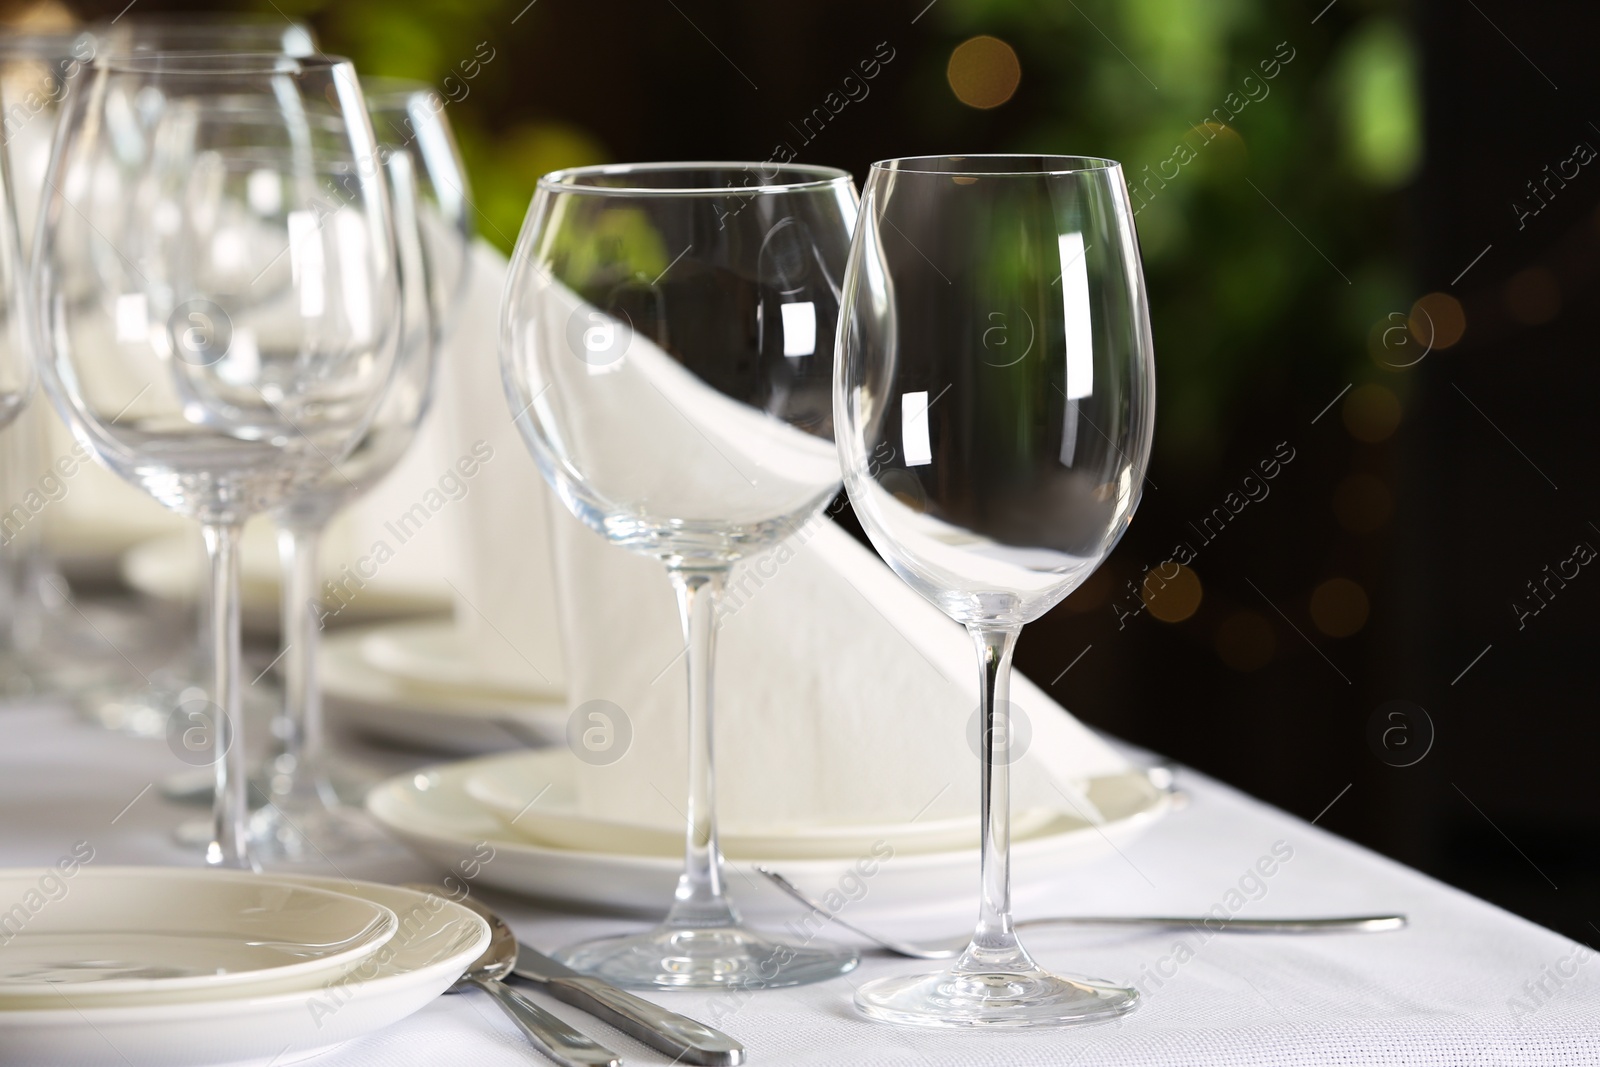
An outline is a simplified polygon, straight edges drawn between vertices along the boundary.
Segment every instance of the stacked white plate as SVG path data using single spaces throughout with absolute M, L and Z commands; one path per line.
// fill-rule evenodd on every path
M 445 866 L 476 859 L 485 884 L 563 904 L 641 914 L 659 913 L 671 898 L 682 863 L 683 829 L 669 820 L 624 822 L 589 817 L 579 803 L 576 777 L 582 768 L 564 748 L 460 761 L 392 778 L 368 794 L 367 808 L 381 824 L 421 855 Z M 728 881 L 743 913 L 772 921 L 795 916 L 795 905 L 752 870 L 758 864 L 776 869 L 817 898 L 870 881 L 851 913 L 898 912 L 913 907 L 969 909 L 978 885 L 977 818 L 843 825 L 742 825 L 730 818 L 719 839 L 733 875 Z M 1171 799 L 1139 770 L 1084 782 L 1087 795 L 1105 821 L 1091 824 L 1081 812 L 1044 808 L 1014 812 L 1012 848 L 1017 898 L 1049 891 L 1064 871 L 1122 846 L 1167 810 Z
M 202 588 L 206 557 L 192 527 L 144 541 L 126 550 L 120 561 L 120 578 L 134 590 L 158 600 L 191 605 Z M 241 556 L 241 622 L 248 633 L 262 635 L 277 633 L 281 617 L 280 563 L 273 524 L 260 518 L 247 526 Z M 398 617 L 445 613 L 452 609 L 451 590 L 446 583 L 382 580 L 366 583 L 337 614 L 338 623 L 368 623 Z M 322 576 L 337 583 L 343 576 L 333 571 Z M 324 562 L 333 563 L 337 555 Z
M 567 711 L 563 694 L 543 683 L 515 658 L 498 670 L 485 669 L 463 646 L 463 636 L 449 618 L 432 618 L 331 631 L 324 636 L 319 667 L 332 721 L 373 736 L 431 750 L 467 754 L 553 743 L 564 738 Z
M 67 862 L 56 868 L 0 870 L 0 1040 L 0 1062 L 179 1067 L 189 1064 L 286 1061 L 360 1036 L 407 1017 L 450 987 L 489 942 L 489 927 L 477 914 L 440 896 L 348 880 L 166 868 L 95 868 Z

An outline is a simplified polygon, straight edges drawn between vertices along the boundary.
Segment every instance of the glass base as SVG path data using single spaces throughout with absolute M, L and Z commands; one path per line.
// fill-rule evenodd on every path
M 604 979 L 616 985 L 638 989 L 705 989 L 728 988 L 761 989 L 802 985 L 834 978 L 856 968 L 860 958 L 853 950 L 826 942 L 797 943 L 769 937 L 738 927 L 693 928 L 661 926 L 642 934 L 603 938 L 569 946 L 556 953 L 556 959 L 574 969 Z
M 176 772 L 161 779 L 158 786 L 164 799 L 175 803 L 208 807 L 214 800 L 214 772 L 208 769 L 198 769 L 191 771 Z M 382 779 L 380 775 L 365 767 L 339 760 L 328 760 L 329 776 L 337 798 L 347 807 L 362 809 L 367 795 Z M 249 782 L 249 796 L 255 800 L 271 794 L 273 769 L 270 762 L 253 767 Z
M 1138 992 L 1094 979 L 1064 977 L 1038 969 L 1017 973 L 952 971 L 876 980 L 859 988 L 854 999 L 858 1010 L 870 1018 L 897 1024 L 931 1027 L 1058 1027 L 1106 1021 L 1131 1011 L 1137 1004 Z
M 249 823 L 250 849 L 262 863 L 319 865 L 328 866 L 348 859 L 365 858 L 384 853 L 403 853 L 403 848 L 367 817 L 364 811 L 339 804 L 334 806 L 313 805 L 309 807 L 285 809 L 276 805 L 268 805 L 254 812 Z
M 86 688 L 76 698 L 77 709 L 83 717 L 110 730 L 145 739 L 166 737 L 174 714 L 187 702 L 207 699 L 209 691 L 186 674 L 163 668 L 151 673 L 146 685 L 135 679 Z M 244 686 L 240 695 L 246 720 L 268 718 L 281 702 L 281 696 L 272 686 Z

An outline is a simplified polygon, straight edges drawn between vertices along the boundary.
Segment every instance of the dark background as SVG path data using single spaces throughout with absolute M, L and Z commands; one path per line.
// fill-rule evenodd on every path
M 1102 572 L 1022 639 L 1018 664 L 1082 719 L 1158 751 L 1582 941 L 1600 938 L 1600 849 L 1595 666 L 1600 565 L 1550 585 L 1541 611 L 1526 585 L 1600 540 L 1596 502 L 1596 271 L 1600 258 L 1600 159 L 1533 200 L 1528 188 L 1586 144 L 1600 150 L 1599 12 L 1591 2 L 1321 0 L 1223 5 L 1197 0 L 961 0 L 763 4 L 699 0 L 448 2 L 437 0 L 280 1 L 239 7 L 309 19 L 327 50 L 351 55 L 364 72 L 416 76 L 440 86 L 470 165 L 483 236 L 508 248 L 539 172 L 568 164 L 650 159 L 767 159 L 786 140 L 803 160 L 863 171 L 872 159 L 928 152 L 1042 151 L 1115 156 L 1138 178 L 1286 42 L 1295 57 L 1138 216 L 1153 306 L 1160 394 L 1156 454 L 1138 520 Z M 953 49 L 978 34 L 1006 41 L 1022 74 L 1013 95 L 992 109 L 962 104 L 946 73 Z M 1209 545 L 1189 531 L 1283 442 L 1294 451 L 1265 500 L 1246 506 Z M 807 144 L 791 129 L 882 45 L 893 51 L 862 99 L 843 106 Z M 1200 550 L 1191 569 L 1137 614 L 1131 588 L 1182 539 Z M 70 5 L 77 18 L 112 18 L 126 0 Z M 62 9 L 33 8 L 30 19 L 61 18 Z M 137 0 L 142 15 L 174 6 Z

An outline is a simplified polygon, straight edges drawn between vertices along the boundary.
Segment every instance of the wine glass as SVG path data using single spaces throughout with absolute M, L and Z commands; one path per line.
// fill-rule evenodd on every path
M 841 974 L 857 964 L 855 953 L 823 942 L 792 943 L 747 930 L 726 895 L 716 825 L 711 751 L 712 659 L 716 606 L 733 565 L 791 532 L 833 495 L 838 484 L 830 398 L 837 294 L 857 200 L 848 174 L 829 168 L 780 164 L 673 163 L 579 168 L 542 177 L 514 253 L 502 311 L 501 369 L 512 413 L 540 469 L 568 510 L 613 544 L 661 560 L 676 594 L 687 647 L 689 780 L 684 871 L 665 921 L 647 933 L 579 944 L 558 954 L 573 968 L 637 988 L 771 987 L 807 983 Z
M 195 643 L 141 674 L 124 657 L 148 655 L 148 615 L 144 611 L 72 604 L 69 586 L 39 530 L 41 523 L 32 523 L 10 542 L 4 560 L 15 572 L 18 633 L 15 655 L 0 654 L 0 687 L 71 693 L 81 713 L 102 725 L 138 736 L 161 736 L 172 706 L 203 694 L 209 629 L 204 582 L 197 600 Z M 0 42 L 0 100 L 8 119 L 4 148 L 16 176 L 20 237 L 25 254 L 29 251 L 59 110 L 95 57 L 160 51 L 277 52 L 304 57 L 317 51 L 308 25 L 287 19 L 189 12 L 179 16 L 132 14 L 79 31 L 15 35 Z M 60 425 L 47 403 L 33 408 L 14 434 L 23 479 L 30 482 L 63 457 Z M 263 684 L 246 689 L 246 713 L 271 704 Z M 202 779 L 196 797 L 209 791 Z
M 874 980 L 857 990 L 856 1005 L 867 1016 L 903 1024 L 955 1027 L 1064 1025 L 1108 1018 L 1134 1008 L 1136 992 L 1094 980 L 1056 976 L 1038 967 L 1012 932 L 1009 869 L 1010 664 L 1018 632 L 1077 588 L 1108 555 L 1133 517 L 1148 460 L 1155 404 L 1152 347 L 1140 256 L 1122 170 L 1114 161 L 1068 156 L 913 157 L 874 164 L 865 189 L 845 283 L 834 405 L 839 450 L 849 497 L 873 545 L 903 580 L 969 630 L 977 650 L 981 698 L 981 904 L 972 945 L 947 972 Z
M 91 65 L 88 81 L 63 106 L 32 261 L 35 345 L 42 382 L 60 414 L 100 462 L 171 509 L 201 522 L 211 563 L 213 684 L 207 701 L 189 701 L 169 711 L 168 741 L 175 754 L 195 765 L 214 765 L 216 788 L 209 865 L 252 866 L 245 830 L 244 749 L 240 713 L 238 545 L 243 522 L 325 476 L 361 439 L 393 374 L 400 324 L 400 284 L 389 199 L 359 84 L 346 59 L 262 54 L 154 53 L 110 57 Z M 238 122 L 238 100 L 255 100 L 256 121 Z
M 412 80 L 386 77 L 369 77 L 362 80 L 374 131 L 382 153 L 405 152 L 411 159 L 410 169 L 417 194 L 416 216 L 428 278 L 428 298 L 434 312 L 433 322 L 438 341 L 445 339 L 456 320 L 455 311 L 466 292 L 470 276 L 470 256 L 475 230 L 471 219 L 472 195 L 460 151 L 446 112 L 447 101 L 432 86 Z
M 401 271 L 404 318 L 396 378 L 362 440 L 344 461 L 285 500 L 275 512 L 284 579 L 282 596 L 284 701 L 273 732 L 284 744 L 267 775 L 268 803 L 252 814 L 251 833 L 261 858 L 301 862 L 326 861 L 329 856 L 393 849 L 395 844 L 360 809 L 343 803 L 335 786 L 343 778 L 325 742 L 317 663 L 323 616 L 318 552 L 326 526 L 341 509 L 385 478 L 409 448 L 431 402 L 438 351 L 465 283 L 471 230 L 465 174 L 439 96 L 423 84 L 370 78 L 363 84 L 379 150 L 390 176 Z

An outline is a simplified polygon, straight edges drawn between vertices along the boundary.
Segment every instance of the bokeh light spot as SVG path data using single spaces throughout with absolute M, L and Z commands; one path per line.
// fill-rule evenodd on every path
M 955 95 L 962 103 L 974 108 L 989 109 L 1000 106 L 1010 99 L 1017 89 L 1021 75 L 1020 64 L 1015 52 L 1009 44 L 993 36 L 981 35 L 963 42 L 953 50 L 947 68 L 947 79 Z
M 1434 292 L 1422 297 L 1414 303 L 1408 318 L 1409 332 L 1418 343 L 1435 351 L 1446 349 L 1459 342 L 1465 331 L 1466 325 L 1464 310 L 1456 298 L 1446 293 Z
M 1556 317 L 1561 307 L 1561 294 L 1553 272 L 1541 266 L 1534 266 L 1517 273 L 1505 284 L 1503 296 L 1506 307 L 1513 318 L 1524 324 L 1535 325 L 1545 323 Z
M 1399 400 L 1392 390 L 1377 384 L 1367 384 L 1354 389 L 1347 395 L 1342 411 L 1343 420 L 1349 432 L 1358 440 L 1368 443 L 1378 443 L 1392 435 L 1399 424 L 1402 412 Z
M 1334 513 L 1341 527 L 1352 533 L 1370 533 L 1384 526 L 1392 516 L 1393 510 L 1392 494 L 1384 481 L 1374 475 L 1359 473 L 1344 478 L 1335 490 L 1332 505 Z
M 1276 651 L 1276 635 L 1269 621 L 1258 612 L 1243 610 L 1229 615 L 1217 629 L 1214 640 L 1217 653 L 1226 666 L 1240 672 L 1253 672 L 1270 662 Z
M 1317 586 L 1311 595 L 1310 610 L 1313 621 L 1321 632 L 1332 637 L 1347 637 L 1359 631 L 1366 623 L 1370 611 L 1367 593 L 1358 583 L 1345 578 L 1332 578 Z
M 1202 585 L 1196 574 L 1186 566 L 1173 564 L 1176 574 L 1164 567 L 1153 568 L 1141 582 L 1141 596 L 1151 615 L 1162 621 L 1170 623 L 1181 622 L 1194 614 L 1202 601 Z

